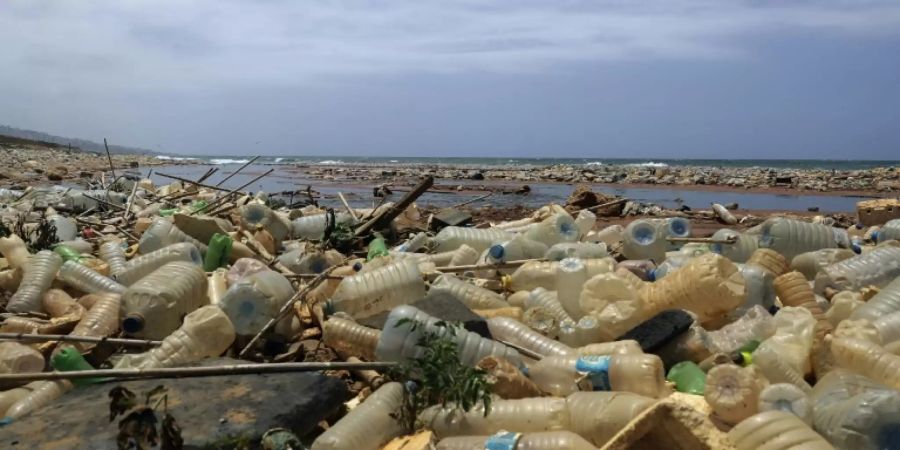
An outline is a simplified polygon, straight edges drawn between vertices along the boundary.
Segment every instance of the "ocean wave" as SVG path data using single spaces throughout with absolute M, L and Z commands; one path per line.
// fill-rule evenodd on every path
M 215 165 L 238 164 L 243 164 L 248 162 L 248 159 L 230 159 L 224 158 L 222 159 L 210 159 L 210 163 Z
M 603 162 L 597 161 L 591 161 L 593 162 L 588 162 L 583 165 L 587 166 L 603 166 L 604 164 Z
M 650 161 L 652 162 L 641 163 L 627 164 L 628 166 L 641 167 L 654 167 L 659 168 L 664 167 L 668 167 L 669 165 L 665 163 L 658 162 L 654 162 Z
M 178 157 L 163 155 L 158 155 L 157 154 L 156 159 L 162 160 L 183 161 L 191 160 L 195 160 L 197 158 L 185 157 Z
M 274 161 L 275 163 L 279 163 L 283 161 L 285 159 L 282 157 L 277 157 L 279 158 L 275 158 Z
M 324 160 L 316 163 L 314 164 L 321 165 L 336 165 L 345 164 L 343 161 L 339 160 Z

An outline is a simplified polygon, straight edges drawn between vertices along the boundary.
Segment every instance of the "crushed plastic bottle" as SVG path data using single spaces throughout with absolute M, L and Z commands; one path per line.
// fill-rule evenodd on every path
M 156 218 L 152 223 L 148 229 L 142 234 L 138 246 L 139 252 L 143 255 L 170 247 L 174 244 L 181 243 L 189 243 L 194 245 L 202 254 L 206 254 L 207 246 L 203 243 L 185 233 L 181 230 L 172 222 L 163 218 Z
M 23 278 L 17 291 L 10 298 L 6 308 L 10 312 L 18 313 L 42 311 L 41 298 L 43 294 L 50 286 L 63 262 L 61 257 L 54 252 L 43 250 L 32 256 L 25 267 Z
M 234 327 L 236 334 L 243 336 L 252 336 L 261 330 L 271 319 L 275 318 L 282 307 L 294 295 L 294 290 L 289 280 L 277 272 L 269 270 L 255 273 L 241 279 L 231 286 L 219 302 L 219 307 L 226 313 Z

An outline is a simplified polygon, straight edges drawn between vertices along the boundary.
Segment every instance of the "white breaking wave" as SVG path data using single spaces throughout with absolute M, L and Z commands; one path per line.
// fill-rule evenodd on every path
M 157 155 L 155 159 L 164 160 L 184 161 L 189 160 L 196 160 L 196 158 L 184 157 L 176 157 L 164 155 Z
M 246 159 L 212 159 L 211 158 L 210 163 L 215 165 L 236 164 L 241 164 L 246 163 L 250 160 Z
M 668 164 L 659 162 L 654 162 L 650 161 L 652 162 L 642 163 L 628 164 L 629 166 L 644 167 L 668 167 Z
M 344 162 L 340 160 L 326 160 L 318 162 L 315 164 L 322 165 L 335 165 L 344 164 Z
M 281 157 L 277 157 L 279 158 L 275 158 L 274 161 L 275 163 L 279 163 L 283 161 L 285 159 Z
M 605 164 L 599 161 L 593 161 L 583 164 L 586 166 L 602 166 Z

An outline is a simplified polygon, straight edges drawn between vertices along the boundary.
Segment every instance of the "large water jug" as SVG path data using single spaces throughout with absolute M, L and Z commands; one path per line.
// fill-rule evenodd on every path
M 150 339 L 162 339 L 179 327 L 183 316 L 208 303 L 207 293 L 207 277 L 201 268 L 193 263 L 179 262 L 172 262 L 164 265 L 128 288 L 122 299 L 123 331 L 135 337 Z
M 572 355 L 546 357 L 534 363 L 528 370 L 528 375 L 541 390 L 551 395 L 562 396 L 583 390 L 612 391 L 624 391 L 655 398 L 663 397 L 671 392 L 666 386 L 662 361 L 656 355 L 644 354 L 618 354 L 616 355 L 588 355 L 584 356 Z
M 889 246 L 885 245 L 877 247 L 870 251 L 830 265 L 823 268 L 815 277 L 815 289 L 817 293 L 822 293 L 828 287 L 840 290 L 859 290 L 864 287 L 870 286 L 883 287 L 900 276 L 900 247 Z
M 840 229 L 821 224 L 818 224 L 780 217 L 767 219 L 762 225 L 762 233 L 760 237 L 760 247 L 770 248 L 780 253 L 789 260 L 802 253 L 827 248 L 851 248 L 851 243 L 845 230 Z
M 219 303 L 219 307 L 226 313 L 234 327 L 236 333 L 243 336 L 254 335 L 260 331 L 271 319 L 275 318 L 282 307 L 294 295 L 294 290 L 289 280 L 279 273 L 271 270 L 261 271 L 243 278 L 231 286 Z
M 545 219 L 527 230 L 524 235 L 529 239 L 543 243 L 548 247 L 561 242 L 574 242 L 578 240 L 580 233 L 579 229 L 573 218 L 567 213 L 557 213 Z
M 401 383 L 391 382 L 383 385 L 374 392 L 359 405 L 315 439 L 310 450 L 377 450 L 392 439 L 405 433 L 405 427 L 401 417 L 405 401 L 406 391 Z
M 736 240 L 733 244 L 719 243 L 715 243 L 711 244 L 712 251 L 721 254 L 734 262 L 739 263 L 745 262 L 749 259 L 753 252 L 757 250 L 759 246 L 759 236 L 742 233 L 732 230 L 723 228 L 715 232 L 711 237 L 715 240 L 726 240 L 732 238 Z
M 402 259 L 379 268 L 366 272 L 344 278 L 341 282 L 328 303 L 328 307 L 335 312 L 342 311 L 355 318 L 363 318 L 389 310 L 399 305 L 406 304 L 422 299 L 425 295 L 425 284 L 417 263 L 411 259 Z
M 16 292 L 10 297 L 6 309 L 11 313 L 42 312 L 41 298 L 43 294 L 50 286 L 63 262 L 62 258 L 57 254 L 46 249 L 30 257 L 25 267 L 23 277 Z
M 203 260 L 201 253 L 195 245 L 190 243 L 177 243 L 144 255 L 139 256 L 131 260 L 126 263 L 124 269 L 120 272 L 112 274 L 112 279 L 125 286 L 129 286 L 166 264 L 171 262 L 182 261 L 193 263 L 199 267 L 202 266 Z
M 435 251 L 449 251 L 454 250 L 465 244 L 480 253 L 484 251 L 494 244 L 512 239 L 513 235 L 503 230 L 494 228 L 480 229 L 474 228 L 456 227 L 452 226 L 443 228 L 431 241 Z
M 900 426 L 900 393 L 863 376 L 854 374 L 839 369 L 831 372 L 817 382 L 811 394 L 813 405 L 814 429 L 827 439 L 835 448 L 843 450 L 875 450 L 900 448 L 900 438 L 897 431 Z
M 204 255 L 207 248 L 206 244 L 201 242 L 185 233 L 176 227 L 174 223 L 164 218 L 158 218 L 153 220 L 150 226 L 141 236 L 138 246 L 139 253 L 146 255 L 147 254 L 167 247 L 179 243 L 191 243 Z
M 648 219 L 640 219 L 632 221 L 624 230 L 622 253 L 629 259 L 637 260 L 648 259 L 658 263 L 665 259 L 665 253 L 668 249 L 669 245 L 659 227 L 656 223 Z

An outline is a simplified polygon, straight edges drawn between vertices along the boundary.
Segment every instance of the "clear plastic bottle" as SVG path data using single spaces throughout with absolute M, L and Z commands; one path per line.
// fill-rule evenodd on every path
M 601 230 L 594 232 L 593 231 L 587 234 L 584 238 L 584 242 L 603 242 L 609 247 L 614 247 L 618 245 L 622 242 L 624 235 L 624 229 L 621 225 L 617 224 L 615 225 L 611 225 Z
M 100 206 L 100 203 L 90 197 L 98 199 L 125 207 L 127 200 L 127 195 L 122 193 L 100 189 L 92 190 L 83 190 L 72 189 L 62 199 L 62 204 L 65 208 L 76 212 L 80 212 Z
M 473 285 L 458 278 L 451 274 L 442 274 L 433 282 L 429 290 L 429 294 L 434 293 L 445 292 L 449 294 L 471 309 L 490 309 L 508 307 L 509 305 L 503 298 L 503 296 L 487 289 Z
M 643 354 L 643 351 L 637 341 L 629 339 L 616 341 L 596 343 L 590 344 L 574 349 L 575 353 L 580 356 L 589 356 L 623 354 Z
M 714 367 L 707 373 L 706 386 L 704 393 L 704 397 L 713 410 L 714 414 L 728 424 L 736 424 L 756 413 L 758 408 L 760 393 L 767 384 L 766 380 L 753 366 L 743 367 L 732 364 L 722 364 Z
M 559 262 L 557 270 L 556 285 L 557 297 L 564 310 L 572 319 L 577 321 L 585 314 L 580 305 L 580 298 L 583 287 L 588 279 L 587 267 L 580 258 L 566 258 Z
M 762 412 L 776 410 L 790 413 L 798 417 L 807 425 L 812 425 L 813 416 L 812 403 L 807 392 L 790 383 L 776 383 L 766 387 L 760 392 L 758 410 Z
M 894 219 L 885 223 L 879 230 L 876 235 L 875 240 L 879 244 L 886 241 L 891 240 L 900 240 L 900 219 Z
M 572 319 L 568 314 L 563 306 L 559 301 L 557 297 L 557 293 L 553 291 L 548 291 L 542 288 L 536 288 L 531 293 L 529 297 L 525 302 L 525 309 L 538 308 L 542 308 L 551 314 L 558 323 L 566 320 L 572 321 Z
M 656 223 L 660 230 L 662 235 L 662 239 L 667 243 L 667 250 L 675 250 L 681 247 L 683 244 L 676 242 L 669 242 L 666 238 L 686 238 L 691 236 L 692 228 L 691 223 L 688 219 L 681 217 L 670 217 L 672 218 L 663 219 Z
M 0 253 L 5 257 L 10 268 L 15 269 L 23 269 L 27 266 L 30 255 L 24 242 L 17 234 L 12 234 L 7 237 L 0 237 Z
M 658 225 L 649 219 L 637 219 L 628 224 L 624 231 L 622 252 L 628 259 L 637 260 L 647 259 L 657 262 L 662 262 L 665 258 L 665 252 L 668 250 L 669 246 L 664 236 L 660 231 Z
M 281 274 L 272 270 L 268 270 L 252 274 L 243 278 L 231 286 L 220 301 L 218 306 L 227 314 L 238 335 L 245 336 L 252 336 L 261 330 L 271 319 L 275 318 L 282 307 L 295 293 L 290 281 Z
M 291 221 L 292 236 L 296 239 L 302 239 L 318 241 L 324 238 L 324 234 L 326 227 L 327 214 L 317 214 L 313 215 L 299 217 Z M 354 222 L 352 217 L 347 213 L 337 213 L 334 220 L 339 224 L 351 224 Z
M 126 268 L 127 258 L 120 242 L 113 241 L 107 241 L 99 245 L 99 257 L 109 265 L 111 275 L 123 272 Z
M 813 344 L 816 320 L 806 308 L 788 306 L 781 309 L 775 314 L 776 332 L 773 336 L 761 343 L 759 349 L 771 348 L 787 364 L 794 370 L 804 375 L 810 372 L 811 368 L 810 356 Z
M 781 254 L 774 250 L 766 248 L 759 248 L 751 254 L 750 258 L 746 264 L 752 265 L 756 265 L 771 273 L 775 277 L 782 275 L 790 270 L 788 262 Z
M 814 428 L 836 448 L 842 450 L 877 450 L 898 448 L 900 441 L 897 431 L 900 426 L 900 393 L 877 383 L 866 377 L 838 369 L 831 372 L 818 381 L 811 394 L 813 405 Z
M 570 430 L 585 438 L 592 444 L 598 447 L 602 447 L 617 433 L 642 412 L 657 401 L 652 398 L 628 392 L 598 392 L 576 392 L 571 394 L 566 398 L 570 419 Z
M 183 366 L 200 360 L 204 358 L 218 356 L 228 349 L 235 340 L 235 331 L 229 319 L 221 309 L 215 306 L 208 305 L 199 308 L 185 316 L 183 324 L 163 340 L 161 345 L 144 353 L 125 355 L 114 367 L 118 369 L 129 368 L 162 368 Z
M 849 318 L 856 320 L 865 319 L 873 322 L 879 318 L 900 310 L 900 277 L 899 277 L 883 288 L 867 302 L 853 311 Z
M 883 287 L 900 276 L 900 247 L 888 246 L 880 246 L 870 251 L 825 267 L 815 277 L 815 291 L 822 294 L 827 286 L 839 290 L 857 290 L 869 286 Z
M 162 339 L 178 328 L 184 315 L 207 303 L 207 278 L 201 267 L 192 263 L 176 261 L 164 265 L 128 288 L 122 299 L 122 331 L 139 338 Z
M 737 450 L 833 450 L 832 446 L 821 436 L 814 431 L 805 423 L 794 415 L 783 411 L 766 411 L 752 416 L 743 421 L 732 429 L 728 434 L 729 439 L 734 443 Z
M 478 260 L 480 255 L 475 249 L 468 245 L 463 244 L 453 251 L 453 255 L 448 263 L 449 266 L 457 266 L 475 264 Z
M 617 338 L 635 326 L 652 316 L 645 313 L 640 297 L 640 292 L 631 281 L 617 273 L 598 274 L 591 278 L 584 284 L 579 300 L 581 310 L 592 316 L 599 322 L 601 334 L 601 341 L 609 341 Z
M 222 298 L 228 290 L 228 285 L 226 276 L 227 270 L 223 268 L 218 268 L 208 276 L 208 286 L 207 295 L 211 305 L 218 305 Z
M 895 311 L 895 312 L 885 315 L 875 320 L 872 325 L 877 331 L 881 341 L 885 345 L 900 340 L 900 311 Z
M 828 248 L 799 254 L 791 260 L 791 269 L 801 272 L 807 280 L 814 280 L 816 274 L 825 267 L 852 257 L 857 256 L 852 250 L 839 248 Z
M 741 314 L 754 306 L 761 306 L 767 309 L 771 308 L 775 303 L 775 298 L 776 294 L 773 284 L 774 280 L 774 276 L 768 271 L 755 264 L 741 264 L 740 271 L 745 283 L 746 296 L 743 304 L 734 310 L 730 315 L 732 316 Z
M 29 395 L 32 391 L 32 386 L 41 382 L 34 382 L 25 386 L 24 386 L 7 390 L 0 392 L 0 418 L 4 417 L 8 409 L 15 403 Z
M 561 430 L 555 431 L 528 433 L 522 434 L 506 432 L 502 432 L 492 436 L 463 436 L 446 438 L 437 443 L 436 450 L 481 450 L 487 448 L 500 448 L 512 450 L 596 450 L 596 448 L 579 435 L 569 431 Z
M 489 414 L 485 414 L 483 405 L 480 403 L 467 412 L 453 405 L 442 406 L 436 405 L 425 409 L 417 418 L 425 427 L 432 430 L 439 439 L 454 436 L 489 435 L 502 431 L 523 432 L 538 432 L 570 429 L 570 418 L 566 398 L 548 397 L 531 398 L 491 401 Z
M 490 263 L 498 263 L 528 259 L 541 258 L 548 250 L 548 246 L 540 242 L 531 240 L 521 235 L 517 235 L 511 239 L 504 242 L 492 245 L 486 252 L 485 258 L 485 262 Z M 513 269 L 500 269 L 501 273 L 512 273 Z
M 458 344 L 460 363 L 474 367 L 482 357 L 492 355 L 504 358 L 513 363 L 518 365 L 522 364 L 519 354 L 513 349 L 496 341 L 484 338 L 477 334 L 463 329 L 450 330 L 449 328 L 436 325 L 440 320 L 425 313 L 410 305 L 402 305 L 394 308 L 388 316 L 376 347 L 376 356 L 379 361 L 401 361 L 420 358 L 425 350 L 417 345 L 424 331 L 453 339 Z M 400 319 L 408 319 L 422 324 L 413 330 L 411 323 L 399 324 Z
M 370 361 L 375 361 L 375 349 L 381 334 L 380 330 L 361 325 L 351 320 L 344 319 L 337 317 L 332 317 L 324 322 L 322 330 L 323 338 L 323 342 L 330 347 L 345 355 L 355 355 Z
M 25 267 L 23 277 L 18 289 L 10 298 L 6 309 L 10 312 L 18 313 L 42 311 L 41 298 L 43 294 L 50 286 L 63 262 L 59 255 L 51 251 L 43 250 L 32 256 Z
M 600 342 L 604 338 L 600 323 L 597 319 L 589 315 L 585 315 L 576 322 L 570 324 L 572 331 L 568 336 L 568 340 L 563 340 L 564 343 L 573 347 L 579 347 Z
M 427 245 L 428 239 L 428 235 L 424 232 L 419 232 L 413 236 L 403 243 L 392 249 L 393 250 L 403 252 L 416 252 L 423 248 Z
M 202 266 L 203 260 L 202 255 L 195 245 L 188 243 L 177 243 L 158 250 L 135 258 L 127 262 L 123 271 L 112 275 L 112 279 L 125 286 L 130 286 L 153 272 L 167 263 L 179 261 L 191 262 L 199 267 Z
M 193 244 L 202 254 L 206 253 L 207 245 L 188 235 L 176 227 L 174 223 L 162 217 L 153 220 L 149 228 L 144 231 L 138 244 L 138 249 L 140 254 L 145 255 L 171 246 L 178 243 L 188 243 Z
M 514 271 L 510 278 L 510 289 L 514 291 L 530 291 L 536 288 L 541 287 L 548 289 L 554 289 L 556 284 L 556 279 L 559 262 L 553 261 L 532 261 L 524 264 Z
M 575 224 L 579 231 L 579 236 L 582 238 L 588 234 L 592 230 L 596 224 L 597 217 L 594 213 L 588 210 L 580 210 L 575 219 Z
M 72 383 L 67 380 L 60 380 L 56 381 L 43 381 L 36 385 L 34 387 L 30 394 L 10 406 L 6 413 L 6 419 L 17 419 L 50 404 L 55 400 L 61 397 L 67 392 L 73 388 Z
M 329 308 L 336 312 L 344 312 L 357 319 L 363 318 L 389 310 L 396 306 L 413 302 L 422 299 L 425 295 L 425 284 L 418 265 L 413 259 L 402 259 L 379 268 L 345 278 L 341 282 L 328 303 Z
M 74 261 L 66 261 L 60 268 L 58 274 L 58 278 L 74 288 L 86 293 L 101 293 L 108 292 L 120 294 L 125 293 L 126 287 L 109 278 L 85 266 Z
M 735 351 L 752 340 L 763 341 L 776 333 L 776 323 L 774 318 L 764 307 L 757 305 L 745 311 L 747 312 L 737 320 L 714 331 L 708 331 L 698 328 L 703 344 L 713 353 L 730 353 Z
M 851 248 L 851 243 L 845 230 L 840 229 L 825 225 L 812 223 L 781 217 L 767 219 L 762 225 L 762 233 L 760 237 L 760 247 L 769 248 L 780 253 L 789 260 L 800 254 L 825 248 Z
M 87 311 L 81 321 L 76 326 L 69 335 L 76 336 L 101 337 L 115 336 L 119 329 L 121 304 L 121 298 L 120 294 L 105 293 L 93 295 L 98 298 Z M 84 353 L 93 348 L 96 344 L 84 342 L 73 342 L 72 345 L 81 352 Z
M 56 230 L 56 236 L 58 241 L 67 241 L 74 240 L 77 234 L 77 227 L 75 221 L 70 218 L 56 214 L 54 214 L 47 217 L 48 222 L 55 226 Z
M 311 450 L 377 450 L 392 439 L 405 433 L 405 428 L 399 417 L 404 404 L 404 398 L 407 394 L 402 384 L 392 381 L 381 386 L 364 401 L 324 432 L 312 443 Z
M 772 383 L 789 383 L 794 385 L 805 392 L 809 392 L 812 388 L 804 379 L 803 373 L 791 366 L 787 361 L 783 359 L 776 350 L 769 346 L 761 346 L 752 353 L 753 364 L 758 367 L 761 373 Z
M 658 356 L 649 354 L 619 354 L 615 355 L 580 355 L 548 356 L 534 363 L 528 370 L 528 375 L 541 390 L 551 395 L 567 395 L 582 390 L 617 391 L 624 391 L 655 398 L 660 398 L 671 392 L 666 386 L 662 362 Z
M 444 228 L 431 240 L 435 251 L 448 251 L 457 249 L 464 244 L 469 246 L 480 253 L 487 249 L 493 244 L 510 240 L 514 236 L 504 230 L 493 228 L 481 229 L 450 226 Z
M 45 364 L 44 356 L 36 350 L 30 347 L 14 341 L 5 341 L 0 343 L 0 373 L 7 374 L 12 374 L 38 372 L 43 371 Z M 16 384 L 7 384 L 4 382 L 0 382 L 5 388 Z
M 549 248 L 542 258 L 552 261 L 558 261 L 567 258 L 576 258 L 587 259 L 604 258 L 609 256 L 606 243 L 578 242 L 557 243 Z
M 240 207 L 241 225 L 248 230 L 254 230 L 261 227 L 267 230 L 272 236 L 279 243 L 288 237 L 292 231 L 291 224 L 284 218 L 265 205 L 260 203 L 250 203 Z
M 514 319 L 506 317 L 494 317 L 487 320 L 489 330 L 494 339 L 508 342 L 533 352 L 545 356 L 574 354 L 575 350 L 565 344 L 549 338 L 535 331 L 526 325 Z
M 878 344 L 866 340 L 853 338 L 833 338 L 831 342 L 831 350 L 838 365 L 853 372 L 858 373 L 895 389 L 900 389 L 900 356 L 888 352 Z
M 548 247 L 561 242 L 574 242 L 579 239 L 580 231 L 574 219 L 567 213 L 557 213 L 543 220 L 527 230 L 524 235 L 527 238 L 544 244 Z

